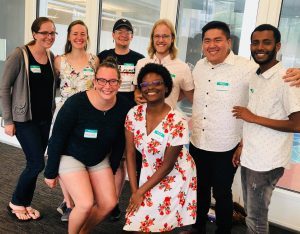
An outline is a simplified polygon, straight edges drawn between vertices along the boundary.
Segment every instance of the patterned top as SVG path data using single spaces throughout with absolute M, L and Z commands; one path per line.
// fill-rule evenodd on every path
M 290 87 L 282 78 L 286 71 L 280 61 L 278 63 L 263 73 L 258 75 L 254 71 L 250 79 L 249 92 L 249 98 L 248 109 L 253 113 L 259 116 L 277 120 L 287 120 L 292 113 L 300 111 L 300 89 L 295 87 Z M 279 131 L 256 124 L 250 123 L 245 121 L 243 125 L 243 145 L 241 157 L 241 165 L 255 171 L 268 171 L 280 167 L 286 167 L 290 159 L 291 150 L 293 142 L 293 133 Z
M 256 64 L 242 57 L 233 54 L 233 52 L 232 51 L 222 63 L 213 66 L 206 58 L 199 60 L 193 71 L 193 75 L 195 87 L 192 111 L 192 125 L 191 142 L 196 147 L 207 151 L 220 152 L 228 151 L 234 148 L 242 138 L 242 121 L 233 117 L 231 110 L 235 105 L 246 106 L 248 101 L 249 74 L 257 68 Z
M 139 209 L 135 212 L 126 214 L 126 222 L 123 230 L 131 231 L 156 232 L 170 231 L 175 228 L 195 223 L 196 215 L 196 190 L 197 184 L 195 164 L 186 147 L 184 146 L 178 156 L 173 169 L 163 180 L 144 195 L 144 200 Z M 136 147 L 142 154 L 142 166 L 139 184 L 141 186 L 156 172 L 163 163 L 166 148 L 172 146 L 186 145 L 189 141 L 187 121 L 183 118 L 180 112 L 172 109 L 155 129 L 148 135 L 146 129 L 146 112 L 147 104 L 136 106 L 130 110 L 126 118 L 125 125 L 126 129 L 134 133 L 134 143 Z
M 65 55 L 62 55 L 61 58 L 60 79 L 61 79 L 60 86 L 61 102 L 63 102 L 69 97 L 76 93 L 88 90 L 92 88 L 93 84 L 93 80 L 95 76 L 95 72 L 96 66 L 95 64 L 97 56 L 95 55 L 89 54 L 88 64 L 79 72 L 76 72 L 72 65 L 68 63 Z

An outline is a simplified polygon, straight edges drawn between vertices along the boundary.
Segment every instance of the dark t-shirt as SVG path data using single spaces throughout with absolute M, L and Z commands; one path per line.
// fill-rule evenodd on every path
M 119 66 L 119 70 L 121 74 L 121 78 L 122 82 L 119 92 L 122 96 L 124 96 L 129 99 L 131 103 L 134 107 L 135 104 L 134 99 L 134 89 L 133 82 L 132 84 L 135 74 L 135 67 L 137 63 L 137 61 L 145 57 L 141 54 L 134 51 L 130 50 L 128 54 L 124 55 L 120 55 L 116 54 L 114 49 L 108 49 L 110 50 L 105 50 L 100 53 L 97 55 L 100 60 L 100 62 L 107 58 L 109 56 L 115 57 L 117 61 Z
M 111 152 L 110 157 L 111 166 L 114 172 L 119 166 L 120 161 L 123 155 L 125 144 L 124 124 L 126 116 L 130 108 L 128 100 L 118 94 L 116 104 L 110 109 L 104 112 L 96 109 L 90 102 L 85 91 L 74 95 L 68 98 L 58 113 L 48 147 L 48 162 L 45 171 L 45 178 L 55 178 L 57 175 L 61 155 L 67 155 L 72 156 L 87 166 L 93 166 L 99 163 L 105 158 L 107 154 Z
M 52 116 L 53 82 L 54 82 L 53 73 L 51 67 L 49 59 L 47 64 L 41 64 L 36 61 L 33 56 L 28 47 L 26 46 L 29 62 L 28 66 L 29 74 L 30 98 L 32 116 L 32 120 L 35 121 L 47 120 L 51 120 Z

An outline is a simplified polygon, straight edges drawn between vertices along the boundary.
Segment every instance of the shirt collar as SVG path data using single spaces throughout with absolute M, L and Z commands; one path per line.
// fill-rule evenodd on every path
M 162 59 L 161 60 L 160 62 L 159 57 L 158 59 L 155 53 L 153 56 L 153 58 L 154 62 L 160 64 L 164 64 L 172 60 L 170 54 L 169 54 Z
M 219 65 L 225 64 L 234 65 L 235 63 L 234 64 L 235 58 L 235 56 L 232 50 L 230 50 L 230 52 L 227 56 L 223 62 L 216 65 L 211 64 L 207 59 L 206 57 L 205 60 L 205 61 L 209 66 L 214 67 L 221 66 Z
M 265 79 L 270 79 L 274 74 L 278 72 L 278 70 L 282 69 L 283 67 L 282 63 L 280 62 L 279 62 L 272 67 L 263 73 L 260 73 L 260 68 L 257 69 L 256 74 L 260 76 Z

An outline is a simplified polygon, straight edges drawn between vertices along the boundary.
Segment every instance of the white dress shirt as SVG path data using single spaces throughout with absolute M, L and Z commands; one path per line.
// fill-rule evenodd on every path
M 139 60 L 136 66 L 135 78 L 133 82 L 134 85 L 137 85 L 137 77 L 140 70 L 144 66 L 149 63 L 153 63 L 160 64 L 166 67 L 170 73 L 173 80 L 173 89 L 171 93 L 165 100 L 165 102 L 173 108 L 175 109 L 176 107 L 180 92 L 180 90 L 189 91 L 193 90 L 194 89 L 194 85 L 190 68 L 187 64 L 178 59 L 171 59 L 170 55 L 164 57 L 161 61 L 154 55 L 153 59 L 149 58 L 150 57 L 144 58 Z
M 283 81 L 282 77 L 285 73 L 285 69 L 283 67 L 281 61 L 274 66 L 262 74 L 257 75 L 255 72 L 251 77 L 249 87 L 249 100 L 248 109 L 256 115 L 272 119 L 283 120 L 287 120 L 289 115 L 292 113 L 300 111 L 300 88 L 291 87 Z M 243 131 L 243 148 L 241 158 L 241 165 L 255 171 L 268 171 L 280 167 L 284 167 L 289 163 L 293 139 L 293 133 L 283 132 L 252 123 L 244 122 Z
M 193 77 L 195 86 L 192 113 L 192 128 L 191 141 L 194 146 L 203 150 L 217 152 L 224 152 L 233 149 L 241 139 L 242 131 L 242 121 L 234 118 L 232 114 L 233 107 L 237 105 L 242 106 L 247 106 L 248 100 L 248 96 L 249 74 L 256 71 L 257 65 L 249 60 L 245 58 L 235 55 L 231 52 L 223 62 L 217 65 L 213 65 L 205 58 L 198 61 L 193 71 Z

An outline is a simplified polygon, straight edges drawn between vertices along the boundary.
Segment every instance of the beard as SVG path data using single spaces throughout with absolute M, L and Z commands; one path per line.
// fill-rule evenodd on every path
M 276 47 L 274 47 L 272 51 L 268 51 L 264 53 L 267 54 L 267 58 L 263 60 L 258 59 L 257 60 L 255 56 L 256 52 L 252 51 L 251 50 L 251 55 L 255 62 L 260 65 L 264 65 L 267 64 L 275 58 L 276 60 Z

